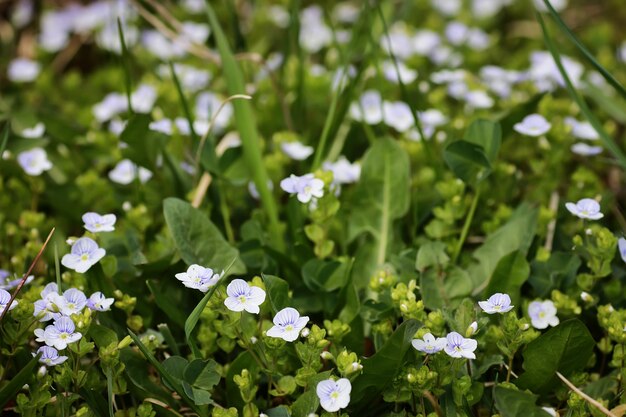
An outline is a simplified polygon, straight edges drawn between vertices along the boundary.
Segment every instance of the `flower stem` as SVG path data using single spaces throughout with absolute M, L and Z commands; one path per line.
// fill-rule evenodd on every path
M 463 228 L 456 247 L 452 257 L 452 262 L 455 263 L 460 253 L 464 243 L 467 237 L 471 223 L 473 219 L 477 206 L 478 201 L 480 196 L 480 191 L 481 189 L 479 185 L 476 189 L 472 203 L 464 224 Z

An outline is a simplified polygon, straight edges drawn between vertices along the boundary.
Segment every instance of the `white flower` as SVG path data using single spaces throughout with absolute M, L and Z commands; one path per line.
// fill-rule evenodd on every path
M 397 83 L 401 80 L 403 84 L 408 84 L 412 83 L 416 79 L 418 75 L 417 71 L 411 69 L 406 66 L 403 62 L 399 61 L 397 63 L 397 68 L 393 61 L 386 61 L 382 63 L 382 70 L 383 74 L 387 80 L 392 82 Z
M 433 354 L 438 352 L 442 350 L 446 347 L 447 343 L 447 339 L 442 337 L 436 338 L 430 333 L 426 333 L 423 337 L 423 339 L 412 339 L 412 346 L 417 350 L 429 354 Z
M 43 342 L 48 346 L 52 346 L 59 350 L 62 350 L 66 348 L 68 344 L 73 343 L 81 339 L 82 335 L 81 333 L 75 331 L 75 326 L 71 318 L 63 316 L 55 320 L 53 325 L 47 326 L 43 333 L 39 332 L 35 332 L 39 339 L 43 338 Z
M 127 110 L 127 99 L 125 95 L 116 92 L 106 95 L 102 101 L 93 106 L 92 111 L 95 118 L 101 123 L 111 119 L 115 116 Z
M 432 7 L 437 11 L 445 16 L 449 17 L 454 16 L 458 14 L 461 8 L 462 4 L 462 0 L 431 0 L 430 2 Z
M 476 334 L 476 333 L 478 329 L 478 323 L 475 321 L 473 321 L 468 327 L 466 330 L 466 336 L 468 336 L 468 337 L 473 335 Z
M 227 287 L 226 291 L 228 296 L 225 300 L 224 303 L 229 310 L 239 312 L 244 310 L 250 313 L 257 314 L 260 312 L 259 306 L 263 303 L 266 297 L 266 294 L 264 290 L 258 287 L 249 285 L 246 281 L 239 279 L 234 279 Z
M 37 176 L 46 171 L 52 168 L 52 163 L 48 160 L 46 151 L 42 148 L 37 147 L 30 150 L 19 153 L 17 157 L 17 161 L 27 174 L 33 176 Z
M 528 309 L 528 313 L 531 319 L 532 326 L 538 329 L 544 329 L 550 326 L 555 326 L 559 324 L 559 318 L 556 316 L 557 310 L 552 301 L 547 300 L 542 302 L 536 301 L 530 303 Z
M 487 109 L 493 107 L 494 103 L 495 103 L 494 99 L 489 96 L 485 91 L 479 90 L 468 91 L 464 96 L 464 99 L 471 108 L 478 109 Z
M 299 177 L 292 174 L 290 177 L 283 179 L 280 184 L 281 188 L 286 192 L 292 194 L 296 194 L 298 199 L 302 203 L 308 203 L 315 198 L 321 198 L 324 193 L 324 183 L 321 179 L 315 178 L 314 174 L 310 173 Z
M 109 214 L 101 215 L 97 213 L 93 212 L 86 212 L 82 217 L 84 224 L 85 229 L 89 231 L 94 233 L 101 232 L 110 232 L 115 230 L 114 226 L 116 221 L 116 216 L 113 214 Z
M 66 267 L 72 269 L 80 273 L 84 273 L 101 259 L 106 253 L 105 249 L 99 248 L 96 242 L 90 238 L 84 237 L 77 240 L 71 247 L 71 253 L 64 255 L 60 263 Z
M 295 160 L 304 160 L 313 154 L 314 150 L 313 147 L 307 146 L 297 141 L 292 142 L 285 142 L 281 144 L 281 149 L 286 155 Z
M 40 64 L 38 62 L 25 58 L 17 58 L 12 60 L 9 64 L 7 74 L 7 76 L 11 82 L 30 82 L 35 80 L 38 76 L 40 72 L 41 68 Z
M 51 319 L 60 317 L 59 309 L 56 304 L 56 302 L 60 296 L 58 293 L 58 288 L 56 283 L 48 283 L 40 293 L 42 299 L 35 301 L 34 306 L 34 310 L 33 317 L 39 317 L 39 321 L 43 322 L 51 320 Z
M 344 156 L 340 156 L 338 160 L 334 163 L 326 161 L 323 165 L 323 169 L 333 173 L 333 182 L 337 184 L 348 184 L 357 182 L 359 180 L 361 172 L 361 166 L 358 162 L 350 163 Z
M 157 93 L 155 88 L 149 85 L 145 84 L 141 84 L 131 95 L 131 104 L 133 111 L 140 113 L 149 113 L 153 107 L 157 97 Z
M 350 109 L 350 114 L 353 119 L 359 121 L 372 125 L 378 124 L 383 121 L 382 100 L 380 93 L 374 90 L 366 90 L 361 96 L 358 103 L 356 102 L 351 104 Z
M 342 378 L 336 381 L 330 379 L 319 382 L 316 388 L 316 392 L 321 404 L 322 408 L 328 412 L 336 412 L 341 409 L 345 408 L 349 405 L 350 401 L 351 384 L 349 380 L 345 378 Z
M 114 169 L 107 174 L 111 180 L 119 184 L 125 185 L 129 184 L 135 180 L 137 173 L 141 183 L 147 182 L 152 176 L 152 172 L 145 168 L 139 167 L 131 161 L 126 158 L 118 163 Z
M 167 135 L 171 135 L 172 133 L 172 121 L 169 119 L 165 118 L 160 120 L 150 122 L 149 127 L 149 129 L 155 131 L 163 133 Z
M 558 413 L 557 412 L 554 408 L 550 407 L 541 407 L 545 412 L 554 417 L 558 417 Z
M 565 117 L 565 124 L 571 128 L 571 132 L 573 136 L 579 139 L 588 140 L 599 140 L 599 135 L 595 128 L 590 123 L 586 121 L 580 122 L 572 117 Z
M 383 109 L 384 121 L 388 126 L 392 127 L 399 132 L 407 132 L 414 124 L 414 120 L 411 109 L 406 103 L 398 101 L 394 102 L 389 102 L 385 101 L 383 104 Z
M 0 314 L 6 309 L 11 297 L 11 294 L 7 291 L 3 289 L 0 289 Z M 19 301 L 15 300 L 14 300 L 9 307 L 8 306 L 9 311 L 16 307 Z
M 477 347 L 477 341 L 472 339 L 467 339 L 463 337 L 463 336 L 456 332 L 451 332 L 446 336 L 447 342 L 445 348 L 445 352 L 450 356 L 454 358 L 459 358 L 476 359 L 474 352 Z
M 623 237 L 622 237 L 618 239 L 618 249 L 621 257 L 624 262 L 626 262 L 626 239 Z
M 512 310 L 514 306 L 511 305 L 511 300 L 508 294 L 499 293 L 495 293 L 486 301 L 479 301 L 478 303 L 482 310 L 487 314 L 504 313 Z
M 593 156 L 602 153 L 603 149 L 601 146 L 591 146 L 584 142 L 580 142 L 571 146 L 571 151 L 576 154 L 583 156 Z
M 58 352 L 55 348 L 47 346 L 41 346 L 33 356 L 37 354 L 42 353 L 38 361 L 48 366 L 53 366 L 61 364 L 69 358 L 66 356 L 60 356 Z
M 568 211 L 574 215 L 580 218 L 585 219 L 596 220 L 600 219 L 604 217 L 603 213 L 600 212 L 600 207 L 599 203 L 595 200 L 590 198 L 584 198 L 575 203 L 571 202 L 567 202 L 565 205 Z
M 23 129 L 20 135 L 25 138 L 39 138 L 44 134 L 45 130 L 45 126 L 43 123 L 39 122 L 34 126 L 27 128 Z
M 176 274 L 175 277 L 183 283 L 188 288 L 197 289 L 204 293 L 206 293 L 210 287 L 214 286 L 222 278 L 224 271 L 220 274 L 216 273 L 210 268 L 206 268 L 196 264 L 192 264 L 186 272 Z
M 7 270 L 0 269 L 0 289 L 10 290 L 18 286 L 22 279 L 21 277 L 13 279 L 10 279 L 11 275 Z M 31 283 L 34 279 L 34 275 L 29 275 L 25 281 L 24 285 Z
M 277 338 L 281 338 L 286 341 L 291 342 L 295 341 L 299 337 L 301 330 L 305 327 L 309 320 L 309 316 L 300 316 L 299 312 L 296 309 L 288 307 L 279 311 L 273 319 L 274 326 L 267 331 L 267 336 Z
M 440 45 L 441 41 L 439 34 L 433 31 L 425 29 L 417 31 L 413 37 L 412 41 L 413 43 L 413 49 L 415 53 L 421 56 L 427 56 L 432 53 L 432 51 Z
M 102 292 L 96 292 L 91 295 L 87 301 L 87 306 L 90 310 L 99 311 L 106 311 L 110 310 L 111 305 L 113 304 L 114 300 L 113 298 L 106 298 Z
M 536 137 L 541 136 L 545 134 L 551 129 L 551 125 L 542 115 L 536 114 L 532 114 L 527 116 L 521 122 L 514 124 L 514 130 L 521 134 Z
M 53 293 L 53 300 L 61 314 L 65 316 L 70 316 L 74 314 L 80 313 L 87 304 L 87 298 L 83 292 L 75 288 L 70 288 L 64 292 L 62 297 Z
M 300 44 L 304 50 L 310 53 L 314 53 L 318 52 L 327 45 L 331 44 L 333 37 L 331 29 L 327 26 L 323 20 L 323 13 L 320 6 L 314 5 L 306 8 L 301 11 L 299 20 L 301 25 L 299 35 L 299 40 Z
M 469 28 L 464 24 L 460 22 L 456 21 L 452 21 L 446 26 L 445 31 L 445 35 L 447 39 L 452 45 L 457 46 L 462 45 L 466 40 L 468 36 L 469 32 Z

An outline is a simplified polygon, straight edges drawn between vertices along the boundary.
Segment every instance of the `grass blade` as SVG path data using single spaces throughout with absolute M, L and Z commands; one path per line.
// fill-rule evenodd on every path
M 125 39 L 122 27 L 121 21 L 118 17 L 117 21 L 118 29 L 118 33 L 120 41 L 122 53 L 122 66 L 124 71 L 125 79 L 125 89 L 127 98 L 127 102 L 129 114 L 133 114 L 131 98 L 132 83 L 131 79 L 130 68 L 130 59 L 128 51 L 126 46 Z
M 7 121 L 2 131 L 0 145 L 0 156 L 1 156 L 5 149 L 8 142 L 9 132 L 10 123 Z
M 548 0 L 543 0 L 551 15 L 556 22 L 563 33 L 565 33 L 570 40 L 592 65 L 595 69 L 599 71 L 608 83 L 612 85 L 620 94 L 624 98 L 626 99 L 626 90 L 617 79 L 606 70 L 580 41 L 567 25 L 561 18 L 559 14 L 553 7 Z
M 559 53 L 549 33 L 546 25 L 540 13 L 537 12 L 537 18 L 542 30 L 545 42 L 564 80 L 567 89 L 570 95 L 578 105 L 582 112 L 594 128 L 599 134 L 604 146 L 609 150 L 618 161 L 622 168 L 626 168 L 626 157 L 622 151 L 606 132 L 597 118 L 593 114 L 583 98 L 578 94 L 562 64 Z
M 259 137 L 256 127 L 256 121 L 250 103 L 246 100 L 235 100 L 233 104 L 237 129 L 240 133 L 244 156 L 256 187 L 259 193 L 264 209 L 269 221 L 269 230 L 272 242 L 279 250 L 284 250 L 285 245 L 281 231 L 276 203 L 268 185 L 269 178 L 263 163 Z M 211 4 L 207 0 L 206 5 L 207 17 L 215 38 L 222 60 L 223 72 L 230 95 L 245 94 L 245 87 L 242 72 L 232 53 L 226 37 L 221 27 Z
M 193 125 L 193 117 L 190 111 L 189 106 L 183 91 L 179 80 L 173 64 L 170 60 L 169 65 L 172 79 L 174 82 L 185 117 L 187 119 L 189 126 L 191 135 L 194 142 L 197 142 L 198 138 Z
M 8 401 L 14 398 L 16 394 L 20 391 L 29 378 L 33 376 L 33 371 L 37 366 L 40 354 L 38 354 L 30 360 L 27 365 L 22 368 L 0 391 L 0 410 L 2 410 Z

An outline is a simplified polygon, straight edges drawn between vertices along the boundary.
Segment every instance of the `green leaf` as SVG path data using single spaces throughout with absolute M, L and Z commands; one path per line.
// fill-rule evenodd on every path
M 89 330 L 89 335 L 95 343 L 98 348 L 103 348 L 109 346 L 114 343 L 118 343 L 118 339 L 117 335 L 114 331 L 107 327 L 101 325 L 94 322 L 90 325 Z
M 474 143 L 469 142 L 465 140 L 460 140 L 451 143 L 445 148 L 443 156 L 446 163 L 456 176 L 462 180 L 467 184 L 475 186 L 489 175 L 491 171 L 491 165 L 482 147 Z
M 330 292 L 344 287 L 349 279 L 349 274 L 347 273 L 350 269 L 350 264 L 337 261 L 329 261 L 313 258 L 306 263 L 302 268 L 302 275 L 303 281 L 308 288 L 313 291 L 319 291 Z
M 133 385 L 139 389 L 145 397 L 151 397 L 156 398 L 168 404 L 173 407 L 176 403 L 170 392 L 165 390 L 162 385 L 156 383 L 154 378 L 146 364 L 145 359 L 137 352 L 130 348 L 125 348 L 120 351 L 120 359 L 125 366 L 124 370 Z
M 224 238 L 219 230 L 203 213 L 186 202 L 175 198 L 166 198 L 163 204 L 163 209 L 166 222 L 178 250 L 182 258 L 188 265 L 197 264 L 208 267 L 218 272 L 226 267 L 232 259 L 237 258 L 231 270 L 232 274 L 241 274 L 246 272 L 245 266 L 239 257 L 238 250 L 230 245 Z
M 503 257 L 498 263 L 484 293 L 484 297 L 488 297 L 495 293 L 507 293 L 511 298 L 512 304 L 517 306 L 519 303 L 521 287 L 528 278 L 530 274 L 530 266 L 526 259 L 525 252 L 517 250 Z
M 195 359 L 188 364 L 184 371 L 184 380 L 195 387 L 210 390 L 220 381 L 220 374 L 216 369 L 218 364 L 212 359 L 207 360 Z
M 417 255 L 415 267 L 418 271 L 422 272 L 426 269 L 433 266 L 445 267 L 450 259 L 446 252 L 446 245 L 444 242 L 434 241 L 428 241 L 420 246 Z
M 356 378 L 352 384 L 351 403 L 357 408 L 362 408 L 367 407 L 368 401 L 364 399 L 368 399 L 374 398 L 386 387 L 390 384 L 404 363 L 404 358 L 414 336 L 420 325 L 416 320 L 407 320 L 399 326 L 379 351 L 370 358 L 363 360 L 363 373 Z
M 262 276 L 267 292 L 271 307 L 273 312 L 276 313 L 289 305 L 289 286 L 287 282 L 275 276 L 262 274 Z
M 362 176 L 354 191 L 351 211 L 348 227 L 348 241 L 365 232 L 371 233 L 375 240 L 375 262 L 380 266 L 385 262 L 390 239 L 393 220 L 397 219 L 405 215 L 409 208 L 410 200 L 409 179 L 410 175 L 409 158 L 406 152 L 394 141 L 388 138 L 383 138 L 375 142 L 366 153 L 362 162 Z
M 279 406 L 267 410 L 266 409 L 264 413 L 269 417 L 290 417 L 289 409 L 285 406 Z
M 292 417 L 306 417 L 318 410 L 319 404 L 319 398 L 316 393 L 316 385 L 323 380 L 330 378 L 332 371 L 325 371 L 312 376 L 307 382 L 307 390 L 302 394 L 298 398 L 291 406 Z
M 34 375 L 33 371 L 37 367 L 40 354 L 39 354 L 34 357 L 24 366 L 20 370 L 16 375 L 12 377 L 8 383 L 1 388 L 0 393 L 0 410 L 4 409 L 4 407 L 10 400 L 14 399 L 16 395 L 22 388 Z
M 607 94 L 604 90 L 590 83 L 584 83 L 581 92 L 592 100 L 604 111 L 612 118 L 622 124 L 626 124 L 626 103 L 622 100 L 617 99 L 612 95 Z
M 492 164 L 496 161 L 497 155 L 501 145 L 502 139 L 502 131 L 500 123 L 482 119 L 478 119 L 470 124 L 470 125 L 464 136 L 464 140 L 477 145 L 481 147 L 489 162 Z
M 122 155 L 133 161 L 140 166 L 155 169 L 158 156 L 162 153 L 167 141 L 167 137 L 162 133 L 149 129 L 149 125 L 151 121 L 151 116 L 144 114 L 136 114 L 130 120 L 120 136 L 120 140 L 128 144 L 128 147 L 122 150 Z
M 2 154 L 6 148 L 8 142 L 10 127 L 9 122 L 6 122 L 2 130 L 0 142 L 0 155 L 3 155 Z
M 525 372 L 516 380 L 516 385 L 523 389 L 529 389 L 537 393 L 546 393 L 556 385 L 558 380 L 554 372 L 558 371 L 566 376 L 577 370 L 582 369 L 587 363 L 594 349 L 595 342 L 586 326 L 580 320 L 573 319 L 564 322 L 545 333 L 530 343 L 523 352 L 524 361 L 523 366 Z
M 428 309 L 438 309 L 446 307 L 455 308 L 461 300 L 471 294 L 473 287 L 472 279 L 466 271 L 457 267 L 453 267 L 447 270 L 439 271 L 435 269 L 430 269 L 420 274 L 420 288 L 424 304 Z
M 494 393 L 495 405 L 502 417 L 548 417 L 551 415 L 536 405 L 537 396 L 532 394 L 517 390 L 500 386 L 495 386 Z
M 186 314 L 180 309 L 180 305 L 172 302 L 172 298 L 167 295 L 169 294 L 161 289 L 157 281 L 151 280 L 147 280 L 146 285 L 154 297 L 157 305 L 167 316 L 170 320 L 180 327 L 184 326 L 186 319 Z
M 251 375 L 255 375 L 259 368 L 259 364 L 248 351 L 242 351 L 231 363 L 224 378 L 226 386 L 226 403 L 239 409 L 243 407 L 245 403 L 241 397 L 240 391 L 233 379 L 235 375 L 240 375 L 243 369 L 247 369 Z
M 480 293 L 485 289 L 489 282 L 501 259 L 512 252 L 519 251 L 526 253 L 531 244 L 535 233 L 538 211 L 529 205 L 524 203 L 518 207 L 507 222 L 488 237 L 481 247 L 474 251 L 473 256 L 479 263 L 471 266 L 468 270 L 473 282 L 475 295 Z

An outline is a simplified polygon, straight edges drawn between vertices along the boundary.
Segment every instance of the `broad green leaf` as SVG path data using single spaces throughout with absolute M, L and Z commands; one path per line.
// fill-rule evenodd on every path
M 130 348 L 125 348 L 120 351 L 120 359 L 125 366 L 125 372 L 132 384 L 140 390 L 143 396 L 156 398 L 174 407 L 176 403 L 170 392 L 165 390 L 161 385 L 156 383 L 153 377 L 150 373 L 150 368 L 146 366 L 145 360 L 141 354 Z
M 149 124 L 151 120 L 150 116 L 143 114 L 137 114 L 131 118 L 120 136 L 120 140 L 128 144 L 128 146 L 122 150 L 122 155 L 139 165 L 154 170 L 156 167 L 158 156 L 162 153 L 168 138 L 162 133 L 149 129 Z
M 104 348 L 114 343 L 118 343 L 118 339 L 117 335 L 114 331 L 107 327 L 101 325 L 97 323 L 92 323 L 89 328 L 89 335 L 95 343 L 98 348 Z
M 514 212 L 508 221 L 501 227 L 488 237 L 481 247 L 474 251 L 473 258 L 477 260 L 478 264 L 472 265 L 468 270 L 473 282 L 474 288 L 473 294 L 481 293 L 487 286 L 498 264 L 503 257 L 510 253 L 518 250 L 526 253 L 534 237 L 538 213 L 536 209 L 527 204 L 521 204 Z
M 472 279 L 465 270 L 455 267 L 445 270 L 430 269 L 420 274 L 420 288 L 424 304 L 428 309 L 439 309 L 445 307 L 454 308 L 464 298 L 471 294 L 473 287 Z
M 548 417 L 551 415 L 536 405 L 537 397 L 539 396 L 510 388 L 506 388 L 499 385 L 495 387 L 494 392 L 495 405 L 502 417 Z
M 450 259 L 446 252 L 446 245 L 444 242 L 434 241 L 428 241 L 420 246 L 417 255 L 415 267 L 418 271 L 422 272 L 426 269 L 433 266 L 445 267 Z
M 575 281 L 577 272 L 582 263 L 581 259 L 570 250 L 569 252 L 553 252 L 548 260 L 544 262 L 534 260 L 531 264 L 531 272 L 529 282 L 538 297 L 544 297 L 548 295 L 553 288 L 559 288 L 563 285 L 571 284 Z
M 188 364 L 184 371 L 184 380 L 193 386 L 207 390 L 212 389 L 220 380 L 220 374 L 216 369 L 218 364 L 212 359 L 207 360 L 195 359 Z
M 496 161 L 497 155 L 501 145 L 502 137 L 502 131 L 500 123 L 482 119 L 480 119 L 471 123 L 464 136 L 464 140 L 477 145 L 481 147 L 489 162 L 492 164 Z
M 507 293 L 511 298 L 512 304 L 517 306 L 519 302 L 521 287 L 528 278 L 530 273 L 530 266 L 526 259 L 525 252 L 517 250 L 505 256 L 499 261 L 483 295 L 484 297 L 488 297 L 495 293 Z
M 379 351 L 370 358 L 363 360 L 363 373 L 356 378 L 352 384 L 351 403 L 357 408 L 362 408 L 366 407 L 368 403 L 367 398 L 374 398 L 387 386 L 391 383 L 393 379 L 404 363 L 404 358 L 414 336 L 419 327 L 419 323 L 414 320 L 407 320 L 399 326 Z
M 21 368 L 17 374 L 12 377 L 9 382 L 0 389 L 0 410 L 4 409 L 4 406 L 11 400 L 15 398 L 15 396 L 22 388 L 34 375 L 34 369 L 38 366 L 38 362 L 40 355 L 38 354 L 29 361 L 26 365 Z
M 180 356 L 170 356 L 161 363 L 165 371 L 179 384 L 184 380 L 184 374 L 185 370 L 188 365 L 188 360 Z M 170 385 L 169 388 L 171 389 L 175 389 L 175 385 Z M 166 384 L 170 381 L 165 380 Z
M 410 180 L 409 156 L 394 140 L 388 138 L 384 138 L 376 141 L 365 154 L 362 164 L 362 176 L 354 192 L 348 228 L 349 232 L 348 241 L 367 231 L 375 239 L 375 261 L 379 266 L 385 262 L 390 239 L 393 220 L 400 218 L 407 213 L 410 201 L 409 190 Z
M 290 417 L 291 415 L 288 408 L 287 407 L 283 405 L 266 410 L 263 412 L 269 417 Z
M 235 124 L 240 135 L 245 159 L 258 192 L 269 221 L 272 240 L 279 250 L 283 249 L 284 243 L 279 223 L 278 212 L 274 198 L 268 186 L 269 178 L 262 159 L 261 142 L 256 127 L 256 123 L 251 104 L 246 100 L 233 100 L 233 105 L 235 117 Z M 205 2 L 209 24 L 213 33 L 222 60 L 221 65 L 229 94 L 233 95 L 246 93 L 244 77 L 240 68 L 231 50 L 229 43 L 210 2 Z
M 263 274 L 262 277 L 265 285 L 272 310 L 275 313 L 281 310 L 289 305 L 289 286 L 286 281 L 285 281 L 280 278 L 270 275 Z
M 350 268 L 349 263 L 344 263 L 337 261 L 329 261 L 313 258 L 306 263 L 302 268 L 302 276 L 305 284 L 311 291 L 318 291 L 331 292 L 344 287 L 349 279 L 349 275 L 347 272 Z
M 491 171 L 491 165 L 482 147 L 474 143 L 469 142 L 465 140 L 461 140 L 450 143 L 444 150 L 443 157 L 446 163 L 456 176 L 467 184 L 475 186 L 489 175 Z
M 186 395 L 198 406 L 205 405 L 213 404 L 210 392 L 205 390 L 196 388 L 185 381 L 182 381 L 181 384 Z
M 546 332 L 529 344 L 523 352 L 524 361 L 522 367 L 526 370 L 516 381 L 516 385 L 523 389 L 529 389 L 537 393 L 546 393 L 559 383 L 555 372 L 559 372 L 566 376 L 577 370 L 582 369 L 587 363 L 594 349 L 595 342 L 586 326 L 576 318 L 564 322 Z
M 224 238 L 219 230 L 203 213 L 186 202 L 175 198 L 166 198 L 163 204 L 164 218 L 182 258 L 188 265 L 197 264 L 211 268 L 218 272 L 226 268 L 233 258 L 237 258 L 230 272 L 234 274 L 241 274 L 246 271 L 245 266 L 239 258 L 238 250 L 230 245 Z

